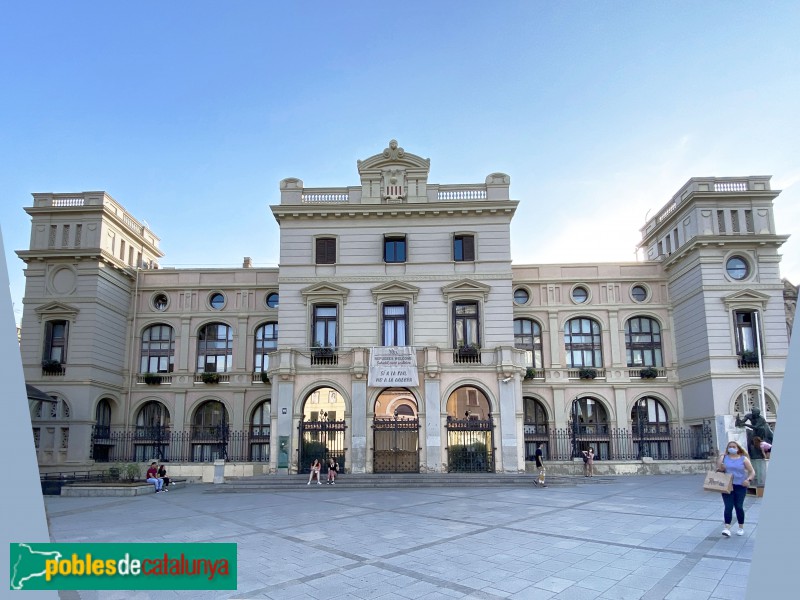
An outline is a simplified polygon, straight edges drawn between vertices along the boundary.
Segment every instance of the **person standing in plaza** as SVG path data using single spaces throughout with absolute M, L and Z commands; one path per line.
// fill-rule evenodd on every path
M 536 466 L 538 470 L 538 479 L 534 479 L 534 484 L 538 487 L 547 487 L 545 484 L 545 478 L 546 472 L 545 467 L 543 461 L 543 450 L 542 448 L 543 444 L 539 443 L 537 446 L 535 453 L 535 458 Z
M 745 514 L 743 505 L 750 482 L 756 475 L 746 451 L 736 441 L 732 441 L 727 444 L 725 452 L 718 462 L 716 470 L 728 473 L 732 475 L 733 488 L 731 492 L 722 494 L 724 506 L 724 528 L 721 534 L 726 537 L 731 537 L 731 529 L 732 515 L 735 508 L 738 525 L 737 535 L 744 535 Z
M 154 460 L 150 466 L 146 473 L 146 481 L 153 484 L 155 488 L 155 493 L 161 493 L 163 485 L 163 480 L 158 477 L 158 471 L 157 464 Z
M 593 468 L 594 452 L 593 447 L 589 447 L 587 451 L 582 451 L 583 455 L 584 467 L 584 473 L 585 477 L 593 477 Z

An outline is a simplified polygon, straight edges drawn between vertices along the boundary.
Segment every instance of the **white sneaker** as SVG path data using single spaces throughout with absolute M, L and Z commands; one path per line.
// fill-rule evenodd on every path
M 317 481 L 317 484 L 320 485 L 321 485 L 321 482 Z
M 722 535 L 726 537 L 730 537 L 731 535 L 731 533 L 729 529 L 726 528 L 722 530 Z
M 310 481 L 306 484 L 309 485 L 310 485 L 311 482 Z
M 739 528 L 736 533 L 736 535 L 741 536 L 745 535 L 744 534 L 744 532 L 743 528 Z

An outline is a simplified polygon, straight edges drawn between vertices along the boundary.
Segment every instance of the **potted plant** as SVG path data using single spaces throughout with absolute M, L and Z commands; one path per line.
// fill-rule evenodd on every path
M 478 356 L 479 351 L 480 347 L 476 344 L 470 343 L 459 346 L 458 351 L 459 355 L 463 357 L 474 357 Z
M 317 341 L 313 351 L 314 356 L 319 358 L 322 357 L 332 357 L 334 353 L 333 347 L 329 344 L 325 344 L 321 341 Z
M 527 367 L 525 372 L 524 379 L 527 380 L 534 379 L 536 375 L 535 369 L 532 367 Z
M 141 476 L 141 471 L 139 465 L 135 463 L 130 463 L 125 465 L 124 470 L 125 479 L 129 481 L 133 481 L 139 479 Z
M 162 381 L 161 376 L 157 374 L 148 372 L 143 375 L 144 383 L 148 385 L 159 385 Z
M 759 361 L 757 352 L 750 350 L 741 352 L 740 359 L 743 364 L 750 365 L 758 365 Z
M 270 382 L 269 376 L 268 375 L 266 371 L 262 371 L 260 374 L 261 381 L 266 384 Z
M 215 372 L 203 372 L 201 376 L 202 380 L 204 384 L 218 384 L 220 380 L 220 375 Z
M 60 361 L 54 360 L 43 360 L 41 364 L 43 372 L 48 373 L 60 373 L 62 370 L 62 365 Z
M 584 367 L 579 370 L 579 379 L 595 379 L 597 376 L 597 370 L 593 368 Z
M 658 375 L 658 370 L 653 367 L 648 366 L 641 369 L 640 372 L 640 378 L 645 379 L 655 379 Z

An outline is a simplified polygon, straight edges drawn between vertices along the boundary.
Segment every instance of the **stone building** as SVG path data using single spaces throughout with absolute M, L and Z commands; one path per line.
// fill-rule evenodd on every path
M 334 456 L 351 472 L 523 471 L 539 442 L 550 461 L 568 463 L 590 445 L 607 464 L 703 459 L 725 438 L 731 415 L 761 405 L 774 423 L 789 343 L 778 250 L 787 237 L 776 232 L 769 177 L 693 178 L 642 229 L 641 262 L 513 265 L 509 230 L 518 202 L 510 197 L 510 176 L 493 172 L 480 184 L 436 184 L 428 181 L 430 161 L 405 151 L 393 140 L 384 151 L 357 163 L 360 186 L 310 189 L 294 177 L 280 181 L 280 200 L 270 208 L 280 227 L 280 268 L 254 268 L 247 258 L 241 268 L 159 268 L 159 238 L 105 192 L 33 195 L 31 247 L 17 253 L 27 266 L 20 348 L 26 380 L 57 400 L 32 405 L 32 422 L 42 470 L 58 470 L 114 461 L 170 460 L 176 467 L 226 458 L 244 473 L 302 472 L 314 457 Z

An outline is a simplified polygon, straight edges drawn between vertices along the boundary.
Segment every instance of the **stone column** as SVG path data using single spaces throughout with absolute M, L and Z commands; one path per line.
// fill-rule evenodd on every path
M 441 423 L 442 419 L 441 412 L 440 392 L 441 387 L 439 379 L 426 378 L 424 383 L 425 393 L 425 438 L 424 442 L 426 446 L 425 461 L 422 468 L 423 472 L 442 472 L 442 454 Z
M 517 403 L 521 396 L 521 386 L 519 377 L 515 375 L 510 381 L 504 382 L 501 378 L 499 386 L 500 420 L 499 427 L 501 436 L 500 443 L 502 462 L 501 468 L 503 472 L 517 473 L 524 470 L 524 461 L 520 463 L 519 456 L 521 447 L 525 444 L 517 438 Z
M 363 379 L 353 379 L 351 389 L 351 398 L 352 404 L 351 411 L 351 438 L 350 461 L 349 470 L 353 473 L 366 473 L 367 423 L 366 415 L 367 393 L 367 380 Z
M 284 474 L 291 472 L 297 472 L 297 432 L 293 430 L 293 404 L 294 384 L 293 380 L 277 382 L 277 398 L 274 400 L 277 413 L 277 433 L 279 440 L 286 441 L 286 451 L 288 454 L 288 468 L 279 468 L 278 472 Z

